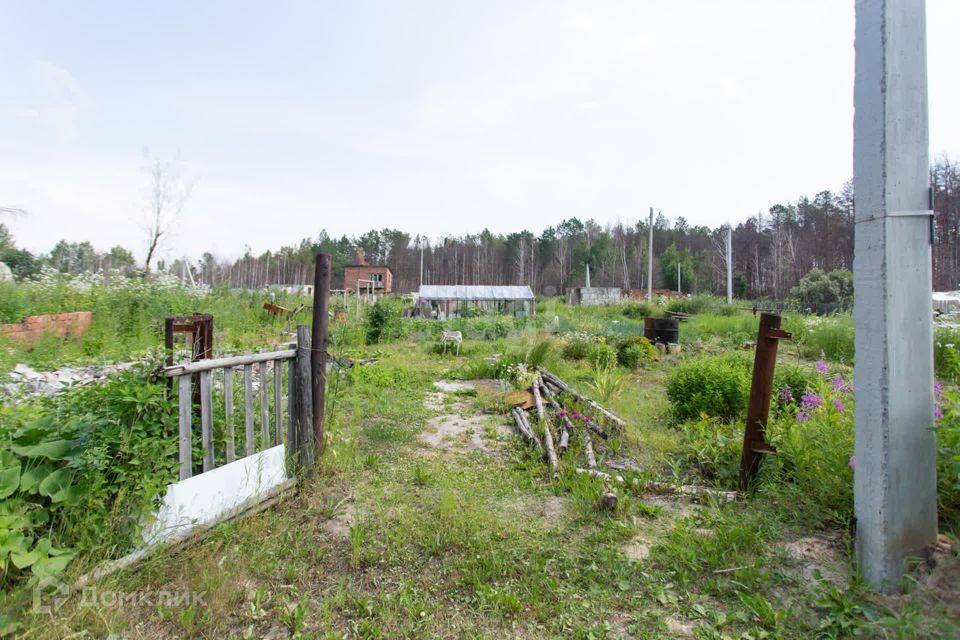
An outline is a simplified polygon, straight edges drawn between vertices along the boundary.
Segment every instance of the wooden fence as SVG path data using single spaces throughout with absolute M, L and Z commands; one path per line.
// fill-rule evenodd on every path
M 173 378 L 179 399 L 179 479 L 183 480 L 274 446 L 285 444 L 287 458 L 295 465 L 312 461 L 312 440 L 305 434 L 312 434 L 312 396 L 310 380 L 310 336 L 306 327 L 298 327 L 298 340 L 296 348 L 195 361 L 167 367 L 164 375 Z M 199 385 L 200 456 L 198 465 L 194 453 L 195 418 L 194 385 Z M 240 374 L 242 394 L 242 420 L 237 419 L 235 374 Z M 215 388 L 219 388 L 223 409 L 223 424 L 215 424 Z M 241 423 L 243 427 L 242 437 L 238 440 L 236 430 Z

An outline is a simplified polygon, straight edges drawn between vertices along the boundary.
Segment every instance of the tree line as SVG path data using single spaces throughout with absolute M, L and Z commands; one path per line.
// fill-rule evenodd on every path
M 423 284 L 526 284 L 542 295 L 554 295 L 584 284 L 588 264 L 592 285 L 644 290 L 647 285 L 648 218 L 644 215 L 634 222 L 601 224 L 594 219 L 567 218 L 537 233 L 527 230 L 498 235 L 489 231 L 431 239 L 391 228 L 369 231 L 357 237 L 334 236 L 322 229 L 315 237 L 255 255 L 248 248 L 240 258 L 225 261 L 206 251 L 198 260 L 180 259 L 155 265 L 190 282 L 250 289 L 280 284 L 311 284 L 315 253 L 322 252 L 332 255 L 335 287 L 342 287 L 343 266 L 356 263 L 359 249 L 369 264 L 389 264 L 394 274 L 394 289 L 401 292 L 414 291 Z M 778 203 L 732 227 L 734 290 L 736 297 L 784 299 L 809 271 L 852 270 L 854 245 L 853 190 L 849 182 L 836 192 L 827 190 L 786 203 Z M 655 214 L 653 222 L 654 288 L 678 289 L 685 292 L 723 294 L 726 286 L 725 227 L 692 226 L 685 218 Z M 942 156 L 930 168 L 936 222 L 933 252 L 934 289 L 947 290 L 960 289 L 960 165 Z M 35 257 L 15 246 L 5 227 L 0 233 L 0 257 L 22 278 L 46 264 L 64 272 L 79 273 L 111 268 L 137 272 L 131 251 L 118 246 L 101 255 L 88 243 L 59 242 L 49 254 Z

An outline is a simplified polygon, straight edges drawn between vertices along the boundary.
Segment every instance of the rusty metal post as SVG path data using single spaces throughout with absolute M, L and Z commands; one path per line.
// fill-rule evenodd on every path
M 325 394 L 329 314 L 329 305 L 331 274 L 331 256 L 327 254 L 316 254 L 314 291 L 311 363 L 314 449 L 315 453 L 315 464 L 321 460 L 324 443 Z
M 747 490 L 759 470 L 760 459 L 763 455 L 775 453 L 774 448 L 765 441 L 765 430 L 767 425 L 772 392 L 778 345 L 778 340 L 791 338 L 791 334 L 780 329 L 781 316 L 770 313 L 762 313 L 760 319 L 751 387 L 747 412 L 742 453 L 739 486 L 741 491 Z

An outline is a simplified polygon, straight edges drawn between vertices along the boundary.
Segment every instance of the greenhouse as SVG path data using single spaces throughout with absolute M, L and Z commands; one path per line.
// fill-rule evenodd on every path
M 484 313 L 493 313 L 508 314 L 518 317 L 523 317 L 535 314 L 536 310 L 535 296 L 529 286 L 448 285 L 422 285 L 419 291 L 418 308 L 422 317 L 444 320 L 449 318 L 468 317 Z

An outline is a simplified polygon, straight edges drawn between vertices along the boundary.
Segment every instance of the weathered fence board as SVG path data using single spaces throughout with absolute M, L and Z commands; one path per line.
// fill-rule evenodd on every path
M 233 412 L 234 412 L 233 383 L 233 368 L 228 366 L 224 370 L 224 392 L 225 412 L 226 434 L 226 459 L 227 463 L 235 461 L 235 440 Z
M 211 470 L 214 466 L 214 452 L 212 438 L 212 398 L 211 371 L 208 370 L 200 372 L 201 418 L 201 439 L 203 454 L 203 471 L 206 472 Z
M 259 372 L 259 386 L 260 408 L 262 443 L 263 448 L 270 448 L 269 402 L 267 378 L 267 362 L 261 362 L 258 364 Z
M 274 360 L 272 365 L 274 389 L 274 420 L 275 444 L 280 444 L 283 442 L 282 431 L 282 416 L 283 408 L 282 400 L 283 392 L 282 388 L 283 380 L 283 370 L 280 360 Z
M 191 379 L 189 375 L 182 375 L 179 380 L 179 461 L 180 465 L 179 478 L 183 480 L 192 477 L 192 447 L 191 428 L 192 414 Z
M 244 364 L 244 399 L 246 456 L 254 454 L 254 424 L 253 401 L 253 368 L 252 364 Z

